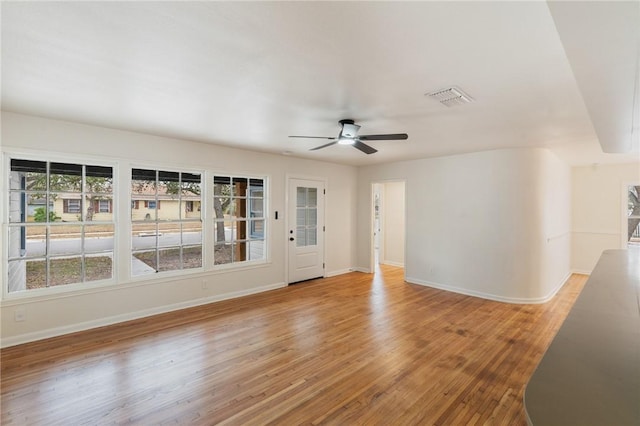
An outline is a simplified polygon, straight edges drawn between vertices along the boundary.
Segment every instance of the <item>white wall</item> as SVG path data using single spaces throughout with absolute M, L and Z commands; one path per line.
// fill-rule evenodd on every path
M 497 300 L 527 303 L 541 302 L 550 298 L 565 281 L 570 271 L 570 168 L 545 149 L 505 149 L 500 150 L 363 167 L 358 170 L 358 205 L 371 206 L 371 183 L 387 180 L 406 180 L 406 246 L 405 267 L 407 281 Z M 358 213 L 357 228 L 357 264 L 360 270 L 370 270 L 370 213 L 361 209 Z
M 382 191 L 382 224 L 383 240 L 384 246 L 382 252 L 383 257 L 380 261 L 380 263 L 403 267 L 405 254 L 405 182 L 386 182 L 381 185 Z
M 125 266 L 130 260 L 128 249 L 129 203 L 120 201 L 116 207 L 117 229 L 121 236 L 116 239 L 116 257 L 120 266 L 115 272 L 117 284 L 78 292 L 25 298 L 5 298 L 1 303 L 1 333 L 3 346 L 97 326 L 164 311 L 283 286 L 285 281 L 286 238 L 285 221 L 285 175 L 327 178 L 325 258 L 327 276 L 346 272 L 352 267 L 355 254 L 356 168 L 352 167 L 241 150 L 206 144 L 65 122 L 2 112 L 2 152 L 39 154 L 51 159 L 67 161 L 104 161 L 115 164 L 119 181 L 128 182 L 131 166 L 170 167 L 269 176 L 270 192 L 269 208 L 270 262 L 260 267 L 226 272 L 206 272 L 154 279 L 130 280 Z M 116 187 L 119 200 L 128 200 L 127 184 Z M 14 322 L 15 310 L 25 311 L 26 321 Z M 279 220 L 273 220 L 276 209 L 279 213 Z M 202 281 L 207 281 L 208 288 L 202 289 Z M 0 181 L 0 187 L 6 188 L 6 182 Z M 7 213 L 2 211 L 4 225 Z M 7 179 L 4 170 L 0 179 Z
M 572 168 L 572 248 L 571 265 L 573 270 L 577 272 L 590 273 L 604 250 L 626 248 L 626 221 L 622 220 L 625 212 L 626 193 L 622 191 L 627 184 L 640 183 L 640 162 L 634 163 L 599 165 Z

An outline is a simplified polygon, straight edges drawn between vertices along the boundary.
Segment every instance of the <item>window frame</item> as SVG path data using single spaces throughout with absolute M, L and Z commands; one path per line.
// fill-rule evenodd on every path
M 131 286 L 161 284 L 200 276 L 204 277 L 231 272 L 261 268 L 271 263 L 270 246 L 272 237 L 269 210 L 271 176 L 266 173 L 249 173 L 226 170 L 222 171 L 207 167 L 193 168 L 187 166 L 179 167 L 158 161 L 142 162 L 110 157 L 68 154 L 53 152 L 42 153 L 33 151 L 16 149 L 3 149 L 0 153 L 3 169 L 0 185 L 3 191 L 3 206 L 0 210 L 0 217 L 3 223 L 2 244 L 0 251 L 2 276 L 0 280 L 2 284 L 1 296 L 3 301 L 9 303 L 22 300 L 46 300 L 76 294 L 86 294 Z M 12 159 L 106 167 L 111 168 L 112 178 L 111 188 L 107 198 L 111 205 L 110 223 L 114 238 L 113 248 L 110 254 L 112 261 L 110 279 L 59 285 L 22 291 L 9 292 L 9 214 L 11 163 Z M 194 200 L 192 211 L 199 214 L 202 228 L 201 248 L 202 252 L 202 259 L 200 268 L 175 270 L 148 275 L 133 275 L 131 269 L 131 209 L 143 209 L 143 203 L 131 203 L 131 172 L 133 168 L 164 170 L 178 169 L 186 173 L 198 173 L 201 178 L 201 194 L 198 205 Z M 215 175 L 224 176 L 243 177 L 262 180 L 262 208 L 264 253 L 260 259 L 216 265 L 213 260 L 215 215 L 213 209 L 213 179 Z M 86 216 L 90 201 L 83 201 L 81 214 Z M 50 201 L 48 209 L 53 209 L 53 201 L 44 199 L 43 208 Z M 82 221 L 83 226 L 101 222 L 96 219 L 92 222 Z M 61 203 L 57 208 L 62 211 Z M 26 211 L 29 216 L 34 214 Z
M 87 167 L 111 168 L 110 192 L 106 194 L 115 200 L 119 185 L 118 178 L 118 163 L 112 160 L 95 157 L 62 155 L 53 153 L 46 156 L 30 152 L 7 150 L 2 152 L 3 175 L 2 180 L 2 193 L 4 207 L 1 212 L 3 227 L 1 258 L 3 263 L 2 269 L 2 300 L 15 300 L 50 297 L 60 294 L 77 293 L 114 285 L 117 281 L 118 267 L 116 244 L 118 237 L 118 221 L 117 212 L 112 210 L 111 220 L 86 220 L 82 199 L 88 195 L 98 194 L 87 189 L 85 171 Z M 25 259 L 42 259 L 49 265 L 50 260 L 62 259 L 68 255 L 53 254 L 45 252 L 44 256 L 40 255 L 30 256 L 26 252 L 26 232 L 28 227 L 42 227 L 46 229 L 64 226 L 73 226 L 81 229 L 80 247 L 81 271 L 83 281 L 70 283 L 48 284 L 44 287 L 13 291 L 9 291 L 10 263 L 18 259 L 10 256 L 9 246 L 11 228 L 22 228 L 21 236 L 25 241 L 20 242 L 21 257 Z M 63 214 L 79 215 L 81 219 L 71 222 L 63 222 L 59 217 L 54 221 L 48 221 L 33 223 L 24 218 L 24 221 L 10 221 L 11 193 L 27 193 L 45 192 L 44 205 L 46 214 L 53 210 L 55 203 L 50 194 L 60 195 L 61 205 L 64 209 L 64 195 L 70 191 L 50 188 L 50 164 L 54 164 L 78 165 L 82 166 L 82 185 L 79 192 L 80 212 Z M 46 189 L 31 190 L 11 188 L 12 160 L 46 163 Z M 95 251 L 85 246 L 86 238 L 84 234 L 88 227 L 106 225 L 111 227 L 113 234 L 113 245 L 110 250 Z M 86 259 L 108 255 L 111 259 L 111 277 L 102 279 L 86 280 Z M 26 216 L 31 215 L 26 204 L 23 208 Z M 45 238 L 45 247 L 49 247 L 51 239 Z M 77 257 L 77 253 L 69 253 L 68 256 Z M 46 272 L 46 280 L 50 279 L 50 272 Z
M 214 209 L 211 216 L 210 225 L 213 243 L 213 252 L 210 258 L 213 270 L 219 270 L 240 269 L 268 263 L 270 259 L 269 247 L 271 238 L 268 214 L 269 193 L 269 183 L 270 179 L 268 175 L 259 175 L 217 171 L 212 173 L 209 181 L 212 186 L 209 201 L 215 206 L 215 198 L 229 198 L 232 206 L 234 199 L 245 202 L 244 209 L 246 213 L 244 217 L 234 216 L 222 219 L 218 217 Z M 230 222 L 231 249 L 233 253 L 235 243 L 245 244 L 246 259 L 237 261 L 232 256 L 231 261 L 224 263 L 216 263 L 216 248 L 222 245 L 216 238 L 218 223 Z M 236 180 L 246 180 L 247 184 L 244 195 L 236 195 L 232 192 L 230 196 L 215 194 L 216 178 L 223 179 L 229 179 L 229 186 Z M 251 180 L 262 180 L 262 197 L 251 196 Z M 251 259 L 251 243 L 262 241 L 262 257 L 255 259 Z M 260 200 L 262 204 L 262 216 L 256 217 L 251 215 L 252 211 L 252 200 Z M 246 236 L 241 239 L 234 238 L 234 233 L 237 228 L 237 223 L 244 222 Z M 259 239 L 252 237 L 252 227 L 259 222 L 263 224 L 262 235 Z
M 199 218 L 192 218 L 182 217 L 182 191 L 178 190 L 176 199 L 178 203 L 178 218 L 164 219 L 160 218 L 162 208 L 168 209 L 161 201 L 166 200 L 166 194 L 160 195 L 156 188 L 153 197 L 149 194 L 138 194 L 138 198 L 134 197 L 133 187 L 134 181 L 142 179 L 134 179 L 134 170 L 155 172 L 155 188 L 162 180 L 159 174 L 178 174 L 181 180 L 183 174 L 200 176 L 200 202 L 204 200 L 206 189 L 205 185 L 206 171 L 186 168 L 166 167 L 162 165 L 150 164 L 141 165 L 132 163 L 128 167 L 129 182 L 128 203 L 131 207 L 128 221 L 130 228 L 129 237 L 129 271 L 128 278 L 132 281 L 146 280 L 163 277 L 169 277 L 200 273 L 207 271 L 205 260 L 206 244 L 205 237 L 205 219 L 202 212 Z M 155 259 L 154 266 L 146 264 L 150 268 L 154 268 L 155 272 L 134 274 L 133 265 L 133 258 L 136 254 L 141 255 L 152 250 L 148 249 L 135 248 L 133 240 L 136 224 L 140 225 L 145 223 L 155 225 L 155 243 L 153 247 Z M 183 256 L 185 249 L 193 249 L 198 244 L 183 244 L 182 239 L 184 230 L 183 225 L 187 223 L 200 223 L 200 266 L 186 269 Z M 161 224 L 180 224 L 180 245 L 160 245 L 159 238 L 162 233 L 160 229 Z M 161 252 L 179 248 L 180 258 L 180 268 L 167 270 L 159 270 Z M 155 218 L 143 219 L 134 219 L 132 215 L 135 210 L 146 210 L 153 211 Z M 180 180 L 178 188 L 183 181 Z

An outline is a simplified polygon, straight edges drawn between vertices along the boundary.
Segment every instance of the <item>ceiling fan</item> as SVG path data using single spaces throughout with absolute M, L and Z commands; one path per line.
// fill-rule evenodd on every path
M 383 140 L 404 140 L 408 139 L 407 133 L 397 134 L 361 135 L 359 137 L 357 133 L 361 126 L 355 124 L 353 119 L 344 119 L 339 121 L 341 126 L 341 130 L 337 137 L 302 136 L 288 136 L 291 138 L 306 138 L 327 139 L 332 140 L 332 142 L 311 149 L 312 151 L 322 149 L 336 144 L 351 145 L 355 148 L 367 154 L 372 154 L 378 151 L 376 149 L 362 142 L 362 141 Z

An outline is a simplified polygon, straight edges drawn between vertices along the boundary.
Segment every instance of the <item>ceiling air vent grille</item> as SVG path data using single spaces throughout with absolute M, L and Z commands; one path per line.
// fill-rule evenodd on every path
M 452 107 L 469 103 L 473 102 L 473 98 L 472 98 L 467 94 L 459 88 L 455 87 L 452 87 L 444 89 L 425 94 L 433 99 L 448 107 Z

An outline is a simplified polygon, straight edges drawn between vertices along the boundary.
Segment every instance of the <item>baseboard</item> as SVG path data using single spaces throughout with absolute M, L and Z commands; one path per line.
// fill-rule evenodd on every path
M 573 274 L 590 275 L 591 275 L 592 271 L 582 270 L 577 270 L 575 269 L 570 272 Z
M 570 271 L 548 294 L 542 297 L 534 298 L 519 298 L 505 297 L 488 293 L 479 292 L 463 288 L 452 286 L 442 284 L 410 277 L 406 277 L 405 281 L 412 284 L 416 284 L 461 294 L 495 301 L 516 304 L 540 304 L 545 303 L 552 299 L 561 288 L 571 275 Z
M 356 267 L 352 268 L 354 272 L 368 273 L 367 274 L 371 273 L 371 270 L 369 268 L 360 267 Z
M 386 261 L 382 261 L 381 264 L 397 267 L 404 268 L 404 263 L 398 262 L 388 261 L 384 260 Z
M 240 291 L 231 292 L 183 302 L 132 312 L 64 326 L 57 327 L 0 339 L 0 348 L 4 348 L 8 347 L 63 335 L 105 326 L 179 310 L 208 304 L 220 301 L 231 299 L 276 289 L 286 287 L 286 283 L 282 282 Z
M 350 268 L 346 268 L 348 269 L 336 270 L 338 271 L 327 272 L 325 275 L 327 278 L 345 274 L 349 273 L 354 271 L 356 269 Z

